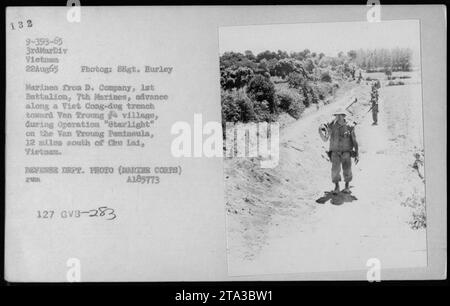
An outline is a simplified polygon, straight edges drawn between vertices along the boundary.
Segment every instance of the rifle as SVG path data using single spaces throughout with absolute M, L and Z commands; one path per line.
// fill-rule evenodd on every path
M 378 106 L 378 103 L 373 103 L 375 104 L 371 104 L 373 105 L 371 106 L 366 114 L 370 112 L 373 108 L 374 106 Z
M 349 105 L 345 108 L 345 110 L 349 110 L 347 109 L 350 108 L 353 104 L 357 102 L 358 100 L 356 97 L 355 100 Z
M 361 118 L 360 117 L 358 121 L 355 121 L 355 124 L 359 124 L 366 116 L 373 108 L 375 105 L 378 105 L 378 103 L 374 104 L 372 104 L 372 105 L 366 113 L 364 113 L 364 114 Z

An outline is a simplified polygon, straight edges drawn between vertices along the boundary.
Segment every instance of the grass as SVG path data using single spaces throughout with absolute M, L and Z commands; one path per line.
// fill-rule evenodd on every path
M 400 205 L 408 207 L 412 209 L 412 214 L 411 218 L 408 222 L 412 229 L 417 229 L 426 228 L 427 222 L 425 206 L 425 197 L 420 197 L 416 194 L 418 193 L 414 193 L 405 199 Z

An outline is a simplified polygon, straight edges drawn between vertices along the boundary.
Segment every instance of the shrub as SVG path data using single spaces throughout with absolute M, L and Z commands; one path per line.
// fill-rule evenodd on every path
M 257 118 L 254 108 L 254 105 L 252 101 L 247 97 L 239 97 L 236 101 L 239 107 L 241 112 L 241 116 L 240 121 L 244 122 L 255 121 Z
M 298 69 L 298 65 L 295 60 L 291 59 L 281 59 L 275 64 L 273 69 L 274 75 L 274 76 L 278 76 L 284 79 L 291 73 L 296 72 Z
M 423 206 L 416 211 L 412 213 L 412 220 L 409 221 L 410 226 L 414 229 L 419 229 L 428 227 L 427 226 L 427 221 L 425 209 Z
M 238 89 L 244 87 L 249 81 L 254 74 L 253 70 L 247 67 L 239 67 L 235 69 L 230 67 L 231 68 L 221 69 L 221 87 L 226 90 L 236 88 Z
M 312 59 L 308 58 L 303 61 L 303 68 L 306 72 L 310 74 L 314 72 L 313 71 L 315 67 L 315 65 Z
M 365 78 L 366 81 L 376 81 L 379 79 L 375 78 L 372 78 L 368 76 L 368 77 Z
M 222 115 L 222 125 L 226 122 L 244 122 L 275 121 L 277 114 L 271 112 L 269 102 L 265 100 L 259 101 L 252 100 L 243 90 L 234 90 L 232 91 L 222 91 L 221 95 Z
M 425 207 L 425 198 L 420 196 L 415 193 L 413 193 L 404 200 L 401 204 L 403 206 L 410 207 L 412 210 L 412 215 L 408 223 L 413 229 L 417 229 L 426 228 L 427 224 L 426 212 Z
M 311 103 L 316 104 L 319 102 L 318 99 L 318 93 L 317 95 L 316 87 L 315 86 L 311 86 L 309 89 L 309 94 L 311 98 Z
M 303 103 L 305 107 L 309 107 L 311 103 L 311 97 L 306 87 L 306 86 L 299 90 L 300 93 L 303 97 Z
M 255 114 L 252 101 L 246 96 L 244 92 L 236 91 L 228 92 L 222 91 L 221 97 L 222 115 L 222 122 L 236 122 L 238 121 L 247 122 L 255 119 Z
M 291 89 L 282 89 L 276 94 L 280 109 L 281 109 L 296 119 L 298 119 L 305 108 L 302 97 L 299 93 Z
M 320 80 L 323 82 L 332 82 L 332 79 L 329 72 L 327 71 L 325 71 L 321 73 Z
M 238 106 L 233 96 L 230 92 L 225 91 L 221 91 L 221 101 L 222 121 L 225 122 L 236 122 L 239 120 L 240 116 L 240 111 Z
M 267 78 L 261 75 L 255 75 L 248 84 L 247 89 L 247 93 L 250 98 L 255 101 L 258 102 L 266 101 L 268 104 L 271 113 L 274 113 L 276 111 L 275 98 L 275 87 L 273 83 Z
M 334 87 L 332 84 L 328 83 L 319 83 L 315 85 L 315 88 L 318 98 L 322 100 L 325 100 L 326 98 L 334 93 Z
M 307 80 L 304 75 L 303 75 L 299 73 L 290 73 L 288 76 L 287 80 L 290 88 L 301 88 L 305 86 L 307 81 Z
M 272 113 L 270 109 L 270 104 L 268 101 L 264 100 L 262 101 L 254 101 L 253 104 L 253 110 L 255 115 L 253 121 L 259 122 L 262 121 L 266 121 L 268 122 L 275 121 L 277 117 L 277 113 Z
M 389 81 L 387 84 L 387 86 L 393 86 L 404 85 L 405 83 L 401 81 Z

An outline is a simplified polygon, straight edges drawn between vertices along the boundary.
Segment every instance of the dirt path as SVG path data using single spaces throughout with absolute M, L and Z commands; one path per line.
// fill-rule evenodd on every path
M 415 172 L 408 164 L 411 160 L 413 144 L 400 143 L 410 136 L 405 131 L 418 131 L 419 122 L 402 108 L 406 102 L 421 107 L 416 83 L 404 88 L 381 88 L 380 93 L 380 113 L 378 126 L 372 126 L 371 114 L 363 115 L 368 109 L 370 86 L 361 85 L 346 93 L 333 103 L 286 128 L 281 138 L 280 163 L 277 168 L 263 172 L 252 169 L 256 173 L 268 176 L 271 180 L 260 188 L 254 184 L 247 196 L 254 206 L 252 215 L 241 215 L 240 221 L 247 227 L 243 244 L 252 242 L 246 252 L 235 251 L 243 245 L 236 242 L 238 232 L 229 232 L 229 271 L 231 275 L 270 274 L 317 271 L 365 270 L 368 258 L 379 258 L 383 268 L 422 266 L 426 265 L 426 230 L 412 230 L 408 223 L 412 212 L 399 204 L 413 192 L 423 193 L 423 185 L 417 177 L 410 181 Z M 319 124 L 330 119 L 334 110 L 347 105 L 354 97 L 358 98 L 358 103 L 351 109 L 359 123 L 356 130 L 360 146 L 360 163 L 353 167 L 352 195 L 358 199 L 337 205 L 329 203 L 319 204 L 314 201 L 333 187 L 330 181 L 330 165 L 325 156 L 326 144 L 318 138 L 317 128 Z M 228 217 L 229 228 L 238 228 L 233 219 Z M 398 90 L 408 95 L 398 102 Z M 414 108 L 410 112 L 422 111 Z M 416 142 L 421 138 L 413 137 Z M 399 186 L 404 181 L 406 186 Z M 241 181 L 244 187 L 247 182 Z

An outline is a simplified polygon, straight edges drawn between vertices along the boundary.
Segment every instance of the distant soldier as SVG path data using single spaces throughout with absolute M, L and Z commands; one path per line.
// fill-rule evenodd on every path
M 351 161 L 351 157 L 355 157 L 355 163 L 359 162 L 358 145 L 355 133 L 355 123 L 351 122 L 346 119 L 347 112 L 344 110 L 339 110 L 333 114 L 335 117 L 331 122 L 319 125 L 319 133 L 323 141 L 327 141 L 330 140 L 328 155 L 332 164 L 331 175 L 331 179 L 335 186 L 333 193 L 335 194 L 339 193 L 340 189 L 339 182 L 341 181 L 341 177 L 340 173 L 342 169 L 345 185 L 344 193 L 350 193 L 349 184 L 352 179 Z
M 378 104 L 378 95 L 372 95 L 371 100 L 371 108 L 373 121 L 372 125 L 377 125 L 378 121 L 378 111 L 379 113 Z
M 360 83 L 363 77 L 362 76 L 361 70 L 359 70 L 359 75 L 357 81 L 358 85 Z

